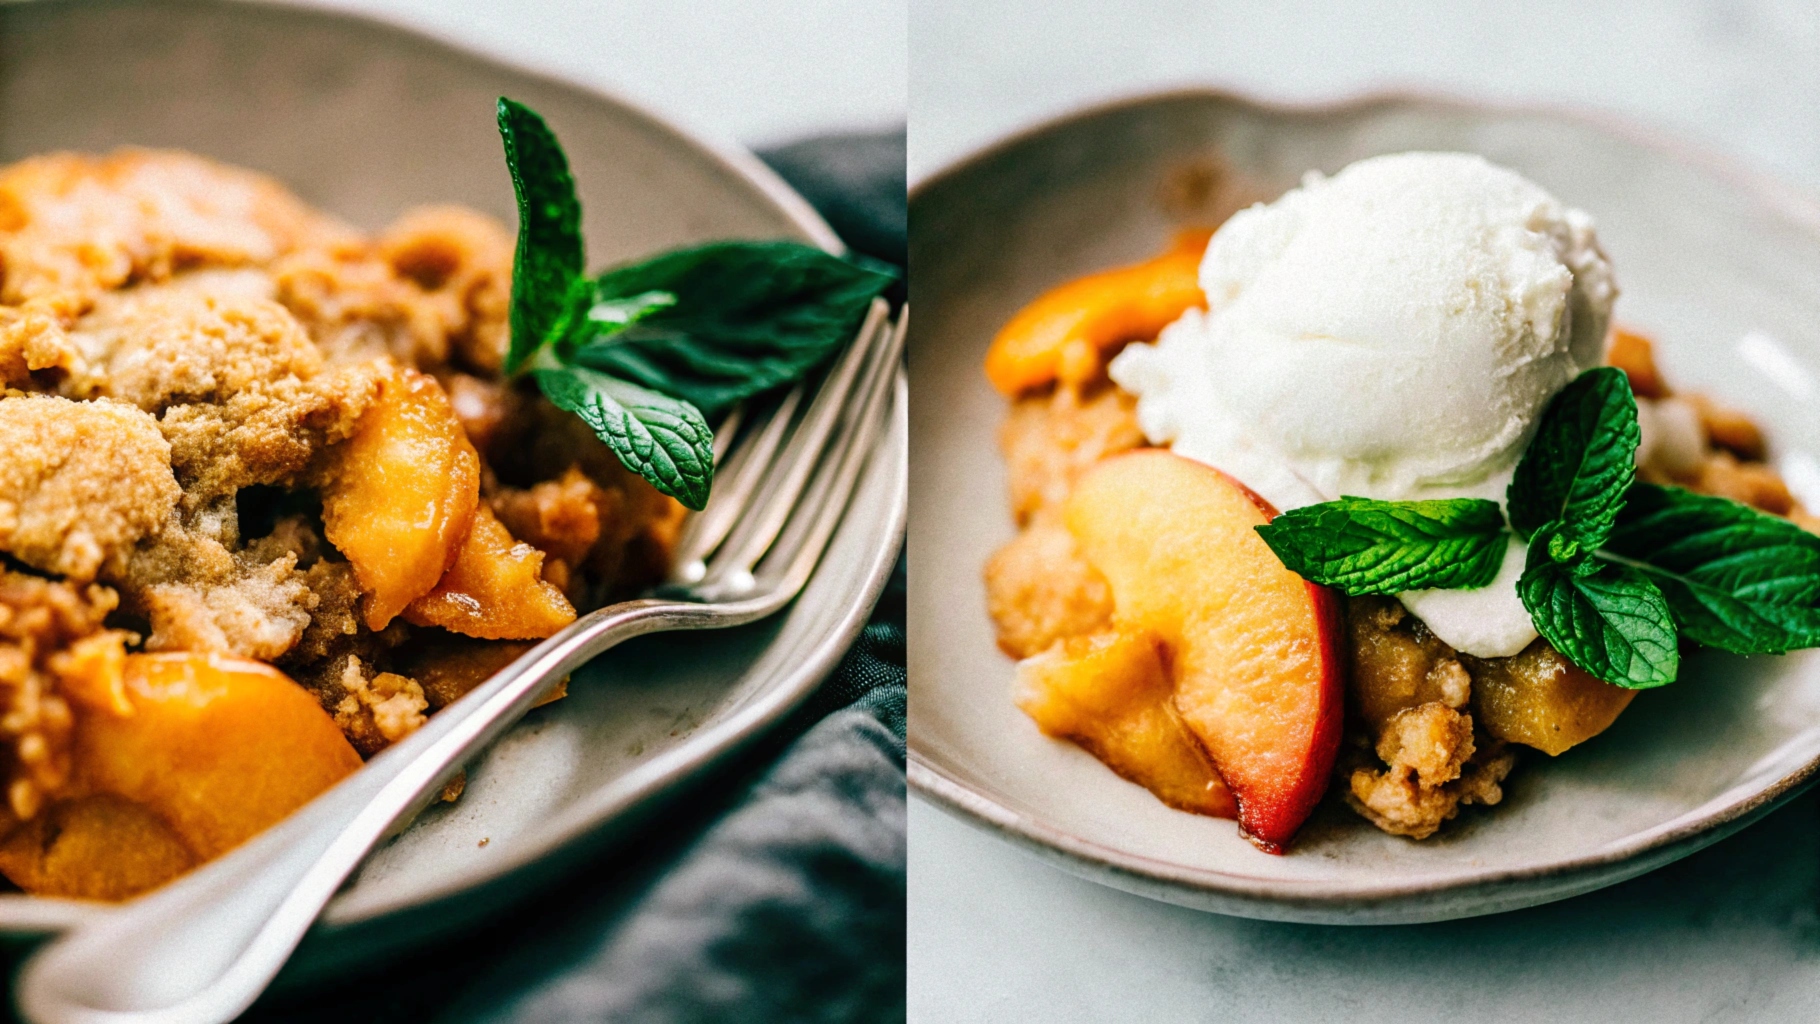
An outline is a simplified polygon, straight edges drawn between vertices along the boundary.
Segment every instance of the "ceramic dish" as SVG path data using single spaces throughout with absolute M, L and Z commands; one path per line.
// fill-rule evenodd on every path
M 836 249 L 836 237 L 805 203 L 747 153 L 704 143 L 659 117 L 622 101 L 511 68 L 399 30 L 359 19 L 268 5 L 52 2 L 0 6 L 0 164 L 53 149 L 105 150 L 127 143 L 184 149 L 272 174 L 313 204 L 370 229 L 417 203 L 458 201 L 513 223 L 513 198 L 493 121 L 494 99 L 503 92 L 535 106 L 559 129 L 580 183 L 592 266 L 704 239 L 790 237 Z M 797 602 L 772 620 L 726 633 L 633 641 L 577 673 L 567 699 L 535 711 L 469 771 L 469 788 L 458 803 L 433 809 L 373 857 L 337 899 L 300 952 L 306 972 L 365 957 L 433 930 L 444 933 L 560 876 L 561 866 L 626 833 L 634 820 L 787 713 L 821 681 L 856 635 L 892 569 L 904 525 L 906 434 L 902 388 L 893 425 L 878 449 L 817 574 Z M 0 935 L 58 930 L 97 908 L 72 902 L 0 895 Z
M 1744 658 L 1703 651 L 1689 660 L 1675 686 L 1643 695 L 1608 733 L 1516 775 L 1495 812 L 1468 809 L 1437 837 L 1418 843 L 1380 833 L 1329 797 L 1286 857 L 1261 855 L 1228 822 L 1173 811 L 1072 744 L 1045 738 L 1009 700 L 1014 664 L 996 649 L 981 586 L 981 565 L 1012 533 L 995 433 L 1006 406 L 979 370 L 988 339 L 1013 312 L 1045 289 L 1089 271 L 1148 258 L 1180 224 L 1216 222 L 1237 207 L 1284 192 L 1309 168 L 1332 172 L 1364 156 L 1406 150 L 1468 150 L 1515 169 L 1594 217 L 1623 289 L 1616 319 L 1653 335 L 1668 379 L 1748 410 L 1770 433 L 1775 464 L 1810 503 L 1820 476 L 1820 207 L 1795 194 L 1625 129 L 1569 113 L 1396 96 L 1316 108 L 1270 107 L 1216 92 L 1181 92 L 1123 101 L 1038 127 L 934 174 L 911 190 L 913 294 L 920 315 L 909 340 L 913 368 L 910 665 L 916 695 L 910 723 L 910 781 L 925 797 L 1075 873 L 1125 890 L 1187 906 L 1262 919 L 1353 924 L 1420 922 L 1487 914 L 1569 897 L 1643 873 L 1725 837 L 1801 790 L 1820 765 L 1820 655 Z

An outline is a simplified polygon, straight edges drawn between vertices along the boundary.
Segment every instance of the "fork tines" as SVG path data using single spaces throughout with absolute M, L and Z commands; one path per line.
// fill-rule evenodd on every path
M 736 409 L 719 428 L 731 437 L 716 439 L 727 445 L 707 508 L 689 519 L 680 535 L 666 596 L 689 596 L 698 600 L 734 599 L 753 590 L 757 573 L 773 584 L 802 586 L 837 524 L 885 420 L 907 327 L 907 309 L 890 321 L 885 301 L 875 300 L 854 340 L 827 370 L 806 404 L 807 383 L 799 383 L 767 410 Z

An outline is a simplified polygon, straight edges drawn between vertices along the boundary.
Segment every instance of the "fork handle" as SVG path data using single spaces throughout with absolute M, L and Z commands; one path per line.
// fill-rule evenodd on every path
M 246 1009 L 275 976 L 320 912 L 373 847 L 427 804 L 467 758 L 498 737 L 568 673 L 599 653 L 631 637 L 671 629 L 735 624 L 699 605 L 646 599 L 609 606 L 584 616 L 430 719 L 425 725 L 278 825 L 189 875 L 81 926 L 35 954 L 22 971 L 18 989 L 20 1009 L 35 1024 L 208 1024 L 231 1021 Z

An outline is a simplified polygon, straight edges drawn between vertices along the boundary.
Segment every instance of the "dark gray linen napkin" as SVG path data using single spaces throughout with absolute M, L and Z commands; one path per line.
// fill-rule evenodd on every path
M 720 1021 L 888 1022 L 905 1019 L 906 854 L 904 565 L 901 559 L 861 638 L 819 692 L 779 730 L 642 829 L 634 843 L 581 866 L 550 891 L 461 934 L 323 982 L 280 985 L 242 1019 L 267 1024 L 326 1021 L 539 1024 L 625 1020 L 663 1024 Z M 905 135 L 899 132 L 819 138 L 761 154 L 829 220 L 855 250 L 902 266 L 906 239 Z

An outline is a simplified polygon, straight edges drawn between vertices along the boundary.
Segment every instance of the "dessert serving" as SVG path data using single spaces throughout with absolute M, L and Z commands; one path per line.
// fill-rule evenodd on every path
M 1080 744 L 1113 770 L 1180 810 L 1234 819 L 1260 849 L 1282 853 L 1329 787 L 1370 823 L 1396 835 L 1426 839 L 1467 805 L 1497 805 L 1518 758 L 1559 754 L 1607 729 L 1641 691 L 1673 683 L 1688 646 L 1767 655 L 1820 644 L 1820 538 L 1767 460 L 1767 444 L 1751 420 L 1701 397 L 1670 391 L 1643 336 L 1610 326 L 1618 281 L 1588 218 L 1515 173 L 1464 153 L 1406 153 L 1365 160 L 1235 215 L 1214 233 L 1186 231 L 1156 259 L 1063 284 L 1017 313 L 992 341 L 985 374 L 1012 404 L 1001 434 L 1018 534 L 986 566 L 987 601 L 1002 650 L 1019 660 L 1015 700 L 1045 734 Z
M 517 241 L 493 218 L 455 206 L 414 210 L 369 236 L 311 208 L 271 179 L 180 152 L 43 155 L 0 169 L 0 694 L 6 792 L 0 815 L 0 874 L 30 894 L 116 900 L 144 891 L 232 848 L 302 805 L 585 610 L 634 595 L 665 578 L 682 518 L 710 495 L 716 421 L 743 401 L 805 376 L 849 339 L 890 273 L 791 242 L 714 242 L 586 275 L 574 185 L 557 139 L 529 108 L 501 99 L 498 121 L 520 207 Z

